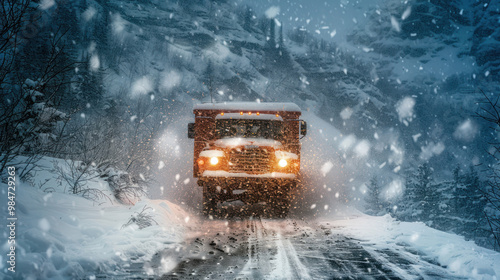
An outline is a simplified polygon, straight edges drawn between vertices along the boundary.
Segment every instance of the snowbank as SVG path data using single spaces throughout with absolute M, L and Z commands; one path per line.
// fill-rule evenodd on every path
M 447 233 L 434 229 L 428 227 L 424 224 L 419 222 L 412 223 L 408 222 L 400 222 L 388 215 L 380 217 L 375 217 L 364 215 L 360 213 L 349 218 L 344 218 L 340 220 L 323 220 L 322 222 L 333 225 L 333 229 L 361 240 L 365 243 L 380 249 L 391 247 L 393 248 L 404 247 L 406 251 L 414 251 L 429 258 L 456 274 L 471 279 L 497 279 L 500 275 L 500 253 L 477 246 L 473 241 L 466 241 L 463 237 L 453 234 Z
M 189 214 L 176 205 L 164 200 L 152 200 L 144 198 L 133 206 L 120 204 L 116 200 L 107 199 L 113 203 L 101 203 L 68 193 L 68 186 L 53 186 L 56 174 L 48 170 L 40 173 L 34 178 L 35 186 L 40 186 L 40 181 L 49 181 L 41 187 L 37 187 L 17 181 L 16 196 L 16 215 L 17 219 L 16 236 L 16 274 L 7 271 L 6 256 L 10 245 L 3 238 L 0 250 L 0 279 L 71 279 L 96 278 L 100 272 L 115 273 L 118 277 L 125 274 L 130 263 L 148 261 L 157 252 L 181 241 L 185 226 L 190 219 Z M 140 229 L 140 212 L 149 216 L 150 226 Z M 104 187 L 108 183 L 99 178 L 94 178 L 90 185 Z M 6 221 L 6 200 L 2 197 L 2 220 Z M 4 192 L 8 187 L 2 183 L 0 187 Z M 7 236 L 6 229 L 2 229 L 2 236 Z M 45 158 L 40 163 L 48 162 Z

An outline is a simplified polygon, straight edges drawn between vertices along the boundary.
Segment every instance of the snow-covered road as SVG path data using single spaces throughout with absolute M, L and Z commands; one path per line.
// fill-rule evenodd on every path
M 186 239 L 179 247 L 159 252 L 146 267 L 156 270 L 167 265 L 176 265 L 169 273 L 162 275 L 159 279 L 345 279 L 462 279 L 430 260 L 420 256 L 409 249 L 405 251 L 404 246 L 381 249 L 346 235 L 344 229 L 329 222 L 293 217 L 281 220 L 255 217 L 224 220 L 203 220 L 186 235 Z
M 339 279 L 497 279 L 500 274 L 500 253 L 479 246 L 458 235 L 437 230 L 418 222 L 402 222 L 390 216 L 370 216 L 362 213 L 348 203 L 321 200 L 323 194 L 303 191 L 297 194 L 288 219 L 275 219 L 266 214 L 266 205 L 260 204 L 249 206 L 239 201 L 222 203 L 214 220 L 200 217 L 200 209 L 187 208 L 163 199 L 155 200 L 144 198 L 132 206 L 115 203 L 96 205 L 94 201 L 64 193 L 65 184 L 50 194 L 20 182 L 16 202 L 19 226 L 16 230 L 17 243 L 16 273 L 9 273 L 0 262 L 0 279 Z M 130 222 L 133 218 L 137 220 L 144 210 L 150 216 L 151 225 L 144 228 Z M 40 180 L 57 180 L 51 172 L 41 173 L 36 177 Z M 90 182 L 92 188 L 108 187 L 100 178 Z M 4 243 L 0 257 L 6 255 L 8 246 Z M 40 163 L 50 165 L 47 159 Z M 325 209 L 321 214 L 317 209 Z M 7 185 L 0 183 L 5 190 Z

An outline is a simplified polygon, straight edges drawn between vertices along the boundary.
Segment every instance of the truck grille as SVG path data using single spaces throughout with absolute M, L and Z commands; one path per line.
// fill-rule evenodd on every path
M 270 172 L 270 167 L 271 153 L 265 149 L 255 148 L 249 149 L 233 149 L 230 151 L 229 164 L 229 172 L 238 173 L 261 174 Z

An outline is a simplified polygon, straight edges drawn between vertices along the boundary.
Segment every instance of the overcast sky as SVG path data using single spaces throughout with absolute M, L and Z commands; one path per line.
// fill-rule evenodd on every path
M 365 24 L 366 14 L 370 9 L 385 0 L 286 0 L 258 0 L 248 1 L 240 0 L 239 2 L 253 7 L 258 15 L 264 14 L 267 10 L 269 14 L 275 14 L 279 7 L 279 13 L 275 18 L 284 24 L 284 29 L 287 30 L 294 27 L 303 27 L 314 33 L 318 33 L 322 38 L 329 39 L 339 43 L 345 41 L 345 36 L 352 30 L 355 25 Z

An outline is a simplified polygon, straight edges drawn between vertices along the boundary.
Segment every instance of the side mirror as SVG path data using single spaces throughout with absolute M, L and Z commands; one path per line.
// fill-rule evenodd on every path
M 301 120 L 300 123 L 300 135 L 303 137 L 305 137 L 307 133 L 307 125 L 306 121 Z
M 194 139 L 195 137 L 195 123 L 188 123 L 188 131 L 187 135 L 189 139 Z

